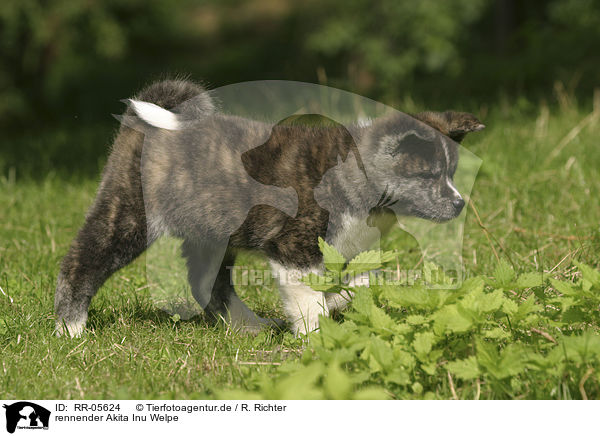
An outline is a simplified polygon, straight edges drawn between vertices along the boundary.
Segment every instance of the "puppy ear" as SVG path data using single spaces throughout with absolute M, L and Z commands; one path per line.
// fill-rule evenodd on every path
M 463 112 L 447 111 L 442 113 L 438 112 L 427 111 L 412 115 L 413 117 L 435 129 L 459 143 L 463 140 L 467 133 L 479 131 L 486 127 L 478 120 L 475 116 L 469 113 Z
M 459 143 L 463 140 L 467 133 L 480 131 L 484 129 L 485 125 L 472 114 L 464 112 L 448 111 L 444 113 L 444 117 L 447 121 L 447 129 L 448 131 L 447 136 Z

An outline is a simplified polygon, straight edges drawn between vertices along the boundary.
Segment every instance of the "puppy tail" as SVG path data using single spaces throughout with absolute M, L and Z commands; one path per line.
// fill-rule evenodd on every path
M 197 119 L 214 111 L 214 104 L 208 92 L 200 85 L 188 80 L 176 79 L 155 82 L 130 99 L 123 101 L 129 105 L 124 117 L 137 116 L 145 122 L 155 127 L 171 130 L 181 129 L 183 121 Z
M 173 130 L 177 130 L 181 129 L 182 123 L 178 115 L 155 104 L 148 102 L 130 99 L 124 100 L 139 118 L 151 125 L 162 129 Z

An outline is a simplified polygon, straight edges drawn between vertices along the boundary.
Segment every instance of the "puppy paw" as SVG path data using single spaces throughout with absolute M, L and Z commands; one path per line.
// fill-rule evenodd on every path
M 80 338 L 84 331 L 86 322 L 85 321 L 71 322 L 67 322 L 63 320 L 60 320 L 56 322 L 55 332 L 58 337 L 66 336 L 72 338 Z

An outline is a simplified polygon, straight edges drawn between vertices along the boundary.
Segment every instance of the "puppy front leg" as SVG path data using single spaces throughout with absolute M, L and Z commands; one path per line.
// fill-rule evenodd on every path
M 330 293 L 326 294 L 326 300 L 330 311 L 341 311 L 345 309 L 349 304 L 354 295 L 355 292 L 344 290 L 339 293 Z
M 349 304 L 354 296 L 354 292 L 350 290 L 344 290 L 339 293 L 331 293 L 327 294 L 327 302 L 330 311 L 340 311 L 345 309 Z M 348 282 L 348 286 L 352 288 L 363 286 L 369 287 L 370 283 L 369 272 L 366 272 L 351 278 Z
M 306 334 L 319 328 L 319 315 L 328 316 L 329 312 L 325 293 L 314 290 L 300 281 L 301 277 L 309 272 L 287 268 L 273 261 L 271 263 L 275 274 L 279 281 L 279 288 L 285 312 L 293 333 L 297 336 L 301 334 Z
M 286 316 L 291 325 L 292 332 L 297 336 L 301 334 L 307 334 L 319 328 L 319 315 L 328 316 L 329 311 L 324 292 L 315 291 L 306 285 L 302 284 L 280 284 L 280 291 Z

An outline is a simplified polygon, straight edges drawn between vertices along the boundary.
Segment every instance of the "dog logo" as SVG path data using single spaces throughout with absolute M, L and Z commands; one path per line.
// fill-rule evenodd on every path
M 45 408 L 34 403 L 22 401 L 24 402 L 17 402 L 10 405 L 2 405 L 6 410 L 6 428 L 9 433 L 14 433 L 17 428 L 22 429 L 48 429 L 50 416 L 51 412 Z

